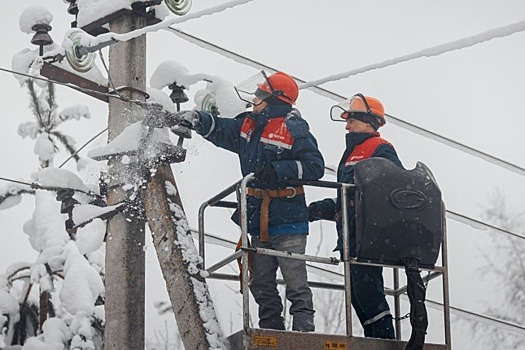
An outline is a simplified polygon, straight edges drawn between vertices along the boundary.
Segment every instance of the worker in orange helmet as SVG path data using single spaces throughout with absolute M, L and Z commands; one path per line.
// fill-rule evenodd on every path
M 356 94 L 350 99 L 332 107 L 330 112 L 332 120 L 340 120 L 346 122 L 346 147 L 337 169 L 337 182 L 354 184 L 354 167 L 357 162 L 373 157 L 387 158 L 402 168 L 401 162 L 392 144 L 381 137 L 377 130 L 385 124 L 385 114 L 383 105 L 377 98 Z M 351 265 L 351 292 L 352 304 L 361 323 L 366 337 L 394 339 L 394 331 L 391 313 L 384 292 L 384 285 L 381 267 L 357 265 Z M 335 221 L 338 233 L 338 241 L 335 250 L 339 250 L 343 259 L 343 233 L 341 209 L 341 196 L 339 192 L 337 198 L 329 198 L 311 203 L 308 208 L 310 222 L 322 219 Z M 350 256 L 356 256 L 356 223 L 354 203 L 354 193 L 353 188 L 348 191 L 348 216 L 349 248 Z
M 253 172 L 256 179 L 249 183 L 247 205 L 248 231 L 251 236 L 251 244 L 255 247 L 304 254 L 309 227 L 308 214 L 303 186 L 292 185 L 289 180 L 317 180 L 324 175 L 324 160 L 318 149 L 317 141 L 311 133 L 308 124 L 293 106 L 299 95 L 298 85 L 292 77 L 283 72 L 277 72 L 268 76 L 262 71 L 235 87 L 239 97 L 250 105 L 251 111 L 242 113 L 234 118 L 219 117 L 203 111 L 184 111 L 176 115 L 192 125 L 196 132 L 217 146 L 238 154 L 243 177 Z M 283 304 L 277 288 L 276 273 L 279 267 L 286 285 L 286 297 L 291 303 L 289 311 L 293 317 L 292 330 L 310 332 L 315 330 L 312 292 L 308 285 L 305 261 L 254 253 L 252 280 L 249 287 L 259 307 L 259 327 L 284 331 Z M 231 218 L 239 225 L 239 214 L 236 210 Z

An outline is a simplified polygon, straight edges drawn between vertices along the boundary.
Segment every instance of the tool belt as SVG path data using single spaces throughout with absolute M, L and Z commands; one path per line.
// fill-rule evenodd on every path
M 265 243 L 268 239 L 268 229 L 269 209 L 270 203 L 273 198 L 293 198 L 298 195 L 304 195 L 304 189 L 303 185 L 298 187 L 289 187 L 282 189 L 269 189 L 247 188 L 247 195 L 260 199 L 262 198 L 262 202 L 260 212 L 260 241 Z

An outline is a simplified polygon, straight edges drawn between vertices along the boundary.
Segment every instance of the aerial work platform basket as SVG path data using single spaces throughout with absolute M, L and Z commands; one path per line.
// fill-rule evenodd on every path
M 401 339 L 401 297 L 411 288 L 407 278 L 407 285 L 401 286 L 399 269 L 407 269 L 406 261 L 416 261 L 416 271 L 423 270 L 429 273 L 419 280 L 425 284 L 438 277 L 442 278 L 443 344 L 424 343 L 423 350 L 451 350 L 451 344 L 446 230 L 443 204 L 440 191 L 430 171 L 424 164 L 418 163 L 414 170 L 402 170 L 386 159 L 372 158 L 356 164 L 355 184 L 321 181 L 299 181 L 293 184 L 339 190 L 342 199 L 348 198 L 349 191 L 355 192 L 357 257 L 350 257 L 348 227 L 348 200 L 342 200 L 343 240 L 343 259 L 291 253 L 268 249 L 252 248 L 248 246 L 247 211 L 247 185 L 254 177 L 250 174 L 202 204 L 199 210 L 199 251 L 205 267 L 205 211 L 208 207 L 239 208 L 241 217 L 241 249 L 206 269 L 210 278 L 226 280 L 240 280 L 238 275 L 225 274 L 216 272 L 238 258 L 242 261 L 241 287 L 243 300 L 243 329 L 228 338 L 234 350 L 265 349 L 317 349 L 321 350 L 344 349 L 375 350 L 403 350 L 407 348 L 407 341 Z M 345 334 L 308 333 L 291 331 L 280 331 L 250 327 L 248 253 L 263 254 L 304 260 L 309 262 L 333 265 L 343 264 L 343 284 L 309 281 L 310 287 L 344 291 Z M 396 340 L 391 340 L 359 337 L 352 334 L 352 318 L 350 268 L 351 264 L 381 266 L 393 270 L 393 288 L 385 288 L 385 294 L 393 298 L 393 315 L 395 322 Z M 223 200 L 232 193 L 236 193 L 237 201 Z M 435 265 L 441 251 L 441 266 Z

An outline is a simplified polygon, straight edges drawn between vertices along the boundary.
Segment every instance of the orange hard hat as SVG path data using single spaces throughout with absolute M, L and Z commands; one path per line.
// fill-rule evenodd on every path
M 359 93 L 353 96 L 350 100 L 347 100 L 331 108 L 331 120 L 337 120 L 336 117 L 339 117 L 345 120 L 349 118 L 363 121 L 372 125 L 376 129 L 386 124 L 384 108 L 383 104 L 376 98 L 369 96 L 365 96 Z
M 267 79 L 263 83 L 257 84 L 258 89 L 285 102 L 289 104 L 295 104 L 299 94 L 299 89 L 297 84 L 293 78 L 289 75 L 283 72 L 277 72 L 265 78 Z

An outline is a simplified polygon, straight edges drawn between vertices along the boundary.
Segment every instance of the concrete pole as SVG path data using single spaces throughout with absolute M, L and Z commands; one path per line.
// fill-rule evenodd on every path
M 105 328 L 105 350 L 135 349 L 144 350 L 145 306 L 145 221 L 130 213 L 124 212 L 108 220 L 107 230 L 105 274 L 106 297 L 105 304 L 106 321 Z M 146 35 L 127 41 L 110 45 L 109 62 L 109 73 L 116 87 L 132 87 L 119 91 L 122 95 L 131 99 L 145 101 L 145 96 L 141 91 L 146 91 Z M 108 135 L 110 141 L 120 134 L 125 127 L 143 119 L 146 111 L 138 105 L 116 99 L 109 99 Z M 129 170 L 125 170 L 120 158 L 108 162 L 109 167 L 110 185 L 107 197 L 109 206 L 128 199 L 122 187 L 130 178 Z M 144 27 L 144 19 L 127 15 L 110 23 L 110 31 L 116 33 L 124 33 Z M 138 173 L 131 176 L 140 176 Z

